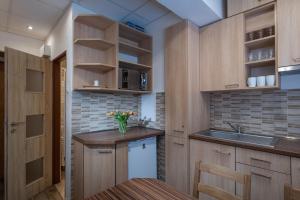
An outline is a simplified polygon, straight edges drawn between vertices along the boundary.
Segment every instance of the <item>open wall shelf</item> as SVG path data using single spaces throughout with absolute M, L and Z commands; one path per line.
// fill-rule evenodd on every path
M 79 15 L 74 20 L 74 73 L 73 84 L 74 90 L 81 91 L 89 91 L 109 93 L 122 93 L 141 94 L 150 93 L 152 90 L 152 37 L 144 33 L 124 25 L 102 16 L 90 15 Z M 119 60 L 119 54 L 127 55 L 134 60 Z M 141 87 L 141 79 L 146 81 L 146 87 Z M 95 79 L 100 82 L 99 86 L 94 86 Z M 122 84 L 125 78 L 128 83 Z M 124 72 L 129 75 L 124 78 Z

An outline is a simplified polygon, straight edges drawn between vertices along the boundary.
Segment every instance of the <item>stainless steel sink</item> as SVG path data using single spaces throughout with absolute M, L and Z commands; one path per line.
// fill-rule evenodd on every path
M 227 131 L 219 131 L 212 130 L 208 131 L 199 133 L 201 135 L 214 138 L 226 140 L 235 141 L 242 143 L 254 144 L 257 145 L 269 147 L 274 147 L 274 145 L 276 142 L 277 138 L 270 136 L 259 135 L 243 133 L 238 133 Z

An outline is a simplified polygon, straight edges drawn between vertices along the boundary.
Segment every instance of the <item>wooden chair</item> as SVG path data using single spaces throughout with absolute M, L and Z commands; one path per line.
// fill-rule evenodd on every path
M 300 198 L 300 189 L 296 189 L 291 187 L 292 186 L 286 185 L 284 187 L 284 200 L 299 200 Z
M 199 199 L 199 192 L 206 194 L 219 200 L 250 200 L 251 192 L 251 176 L 242 174 L 235 171 L 222 166 L 211 164 L 205 164 L 200 162 L 202 161 L 200 161 L 196 163 L 195 168 L 194 180 L 193 193 L 193 197 Z M 214 175 L 220 176 L 237 182 L 243 184 L 243 191 L 242 198 L 239 197 L 234 194 L 232 194 L 218 187 L 208 186 L 210 185 L 201 184 L 201 179 L 200 181 L 201 173 L 205 172 Z

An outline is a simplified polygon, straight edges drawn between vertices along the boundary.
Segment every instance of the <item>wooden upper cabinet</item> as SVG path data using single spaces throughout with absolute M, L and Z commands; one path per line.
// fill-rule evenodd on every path
M 245 87 L 245 79 L 244 56 L 244 17 L 241 13 L 240 15 L 234 16 L 221 21 L 203 28 L 200 31 L 200 85 L 201 91 L 211 91 L 239 89 Z
M 278 30 L 278 67 L 283 66 L 296 65 L 300 64 L 300 37 L 299 39 L 300 31 L 300 0 L 277 0 L 277 8 Z
M 166 110 L 166 126 L 168 130 L 172 130 L 173 133 L 179 132 L 183 132 L 185 127 L 186 110 L 187 82 L 187 32 L 186 23 L 185 21 L 177 25 L 168 28 L 165 34 L 165 73 Z
M 227 0 L 227 15 L 230 16 L 235 15 L 242 12 L 255 8 L 273 1 L 275 0 Z M 296 1 L 298 0 L 294 0 Z
M 292 182 L 292 186 L 296 188 L 300 188 L 300 158 L 296 158 L 292 157 L 291 160 L 291 166 Z

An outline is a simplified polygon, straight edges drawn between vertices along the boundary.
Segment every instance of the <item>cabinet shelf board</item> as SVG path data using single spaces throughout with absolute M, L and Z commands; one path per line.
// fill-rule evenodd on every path
M 136 42 L 139 42 L 144 40 L 151 39 L 151 36 L 145 33 L 130 27 L 124 24 L 120 23 L 119 26 L 119 36 Z
M 105 50 L 114 46 L 115 46 L 115 44 L 111 42 L 102 39 L 90 38 L 78 38 L 80 39 L 75 39 L 74 44 L 76 44 L 84 46 L 95 49 L 104 50 Z
M 275 68 L 275 58 L 271 58 L 271 59 L 258 60 L 256 61 L 246 62 L 245 65 L 249 67 L 259 67 L 263 66 L 266 67 L 264 66 L 274 65 Z
M 80 15 L 75 18 L 75 22 L 76 22 L 90 26 L 91 26 L 95 28 L 100 29 L 102 30 L 107 28 L 115 23 L 114 21 L 103 16 L 95 15 Z
M 151 54 L 152 52 L 149 50 L 135 46 L 125 42 L 119 41 L 119 48 L 120 52 L 131 55 L 135 56 L 139 56 L 147 54 Z
M 114 93 L 119 94 L 117 93 L 126 94 L 147 94 L 152 92 L 150 91 L 145 91 L 131 90 L 121 89 L 105 88 L 93 86 L 85 86 L 81 88 L 74 88 L 74 90 L 79 91 L 91 91 L 105 93 Z
M 124 61 L 120 60 L 119 62 L 119 66 L 120 68 L 124 68 L 136 70 L 141 71 L 147 70 L 151 70 L 153 68 L 150 66 L 141 64 L 129 62 L 128 61 Z
M 106 72 L 111 70 L 116 69 L 116 66 L 111 65 L 107 64 L 99 63 L 78 63 L 74 65 L 75 68 L 88 69 L 98 70 L 101 71 Z
M 254 40 L 248 41 L 245 42 L 245 46 L 249 48 L 257 48 L 270 46 L 274 46 L 275 44 L 275 35 L 271 35 L 273 36 L 270 36 Z
M 269 89 L 277 89 L 280 87 L 277 85 L 273 86 L 269 86 L 257 87 L 247 87 L 244 89 L 249 90 L 257 90 L 262 89 L 260 90 Z

